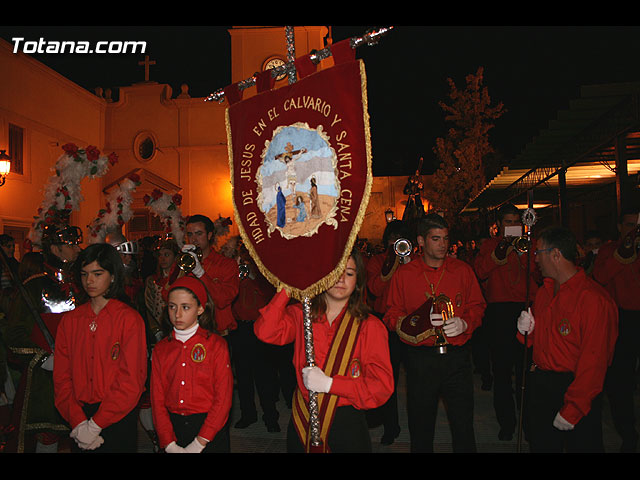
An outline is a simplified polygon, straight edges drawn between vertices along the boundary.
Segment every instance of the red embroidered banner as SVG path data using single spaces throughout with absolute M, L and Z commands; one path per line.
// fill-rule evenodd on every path
M 226 118 L 235 217 L 243 240 L 262 273 L 276 286 L 286 287 L 295 298 L 312 297 L 332 286 L 343 271 L 365 214 L 371 188 L 371 150 L 364 64 L 355 59 L 309 75 L 295 83 L 275 90 L 267 91 L 233 104 L 227 109 Z

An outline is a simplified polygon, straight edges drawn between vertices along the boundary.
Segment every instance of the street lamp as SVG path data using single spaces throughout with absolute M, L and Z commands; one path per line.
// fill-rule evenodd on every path
M 395 216 L 394 211 L 390 208 L 388 208 L 385 212 L 385 214 L 386 222 L 389 223 L 394 220 L 396 219 Z
M 11 157 L 7 155 L 5 150 L 0 150 L 0 186 L 4 185 L 6 180 L 6 176 L 10 173 L 11 167 Z

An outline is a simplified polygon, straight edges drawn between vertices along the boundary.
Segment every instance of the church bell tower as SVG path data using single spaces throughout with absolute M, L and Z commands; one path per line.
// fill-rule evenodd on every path
M 234 26 L 229 31 L 231 39 L 231 68 L 232 84 L 250 77 L 255 73 L 283 64 L 288 60 L 288 55 L 286 29 L 284 26 Z M 295 26 L 293 35 L 294 39 L 296 57 L 309 53 L 313 50 L 322 50 L 330 40 L 330 28 L 325 26 Z M 276 88 L 288 84 L 287 78 L 284 76 L 276 80 Z M 246 92 L 250 94 L 255 93 L 255 88 L 252 93 Z

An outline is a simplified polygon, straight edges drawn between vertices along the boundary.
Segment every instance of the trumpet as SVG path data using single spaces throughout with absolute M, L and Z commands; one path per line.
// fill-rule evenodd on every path
M 399 238 L 394 243 L 392 248 L 387 247 L 387 255 L 381 271 L 381 277 L 383 281 L 388 281 L 400 264 L 405 264 L 410 262 L 410 255 L 412 252 L 412 245 L 410 241 L 403 238 Z
M 202 251 L 199 246 L 194 249 L 186 252 L 181 252 L 178 257 L 176 261 L 177 265 L 184 274 L 189 274 L 194 269 L 196 265 L 196 261 L 191 254 L 191 252 L 195 253 L 198 259 L 198 261 L 202 261 Z
M 395 241 L 393 247 L 394 251 L 399 258 L 405 263 L 404 260 L 407 256 L 408 258 L 412 252 L 413 248 L 411 242 L 407 239 L 403 238 L 399 238 L 399 239 Z
M 516 237 L 511 241 L 511 246 L 513 246 L 515 250 L 519 252 L 520 253 L 526 253 L 529 249 L 529 241 L 528 237 L 526 235 L 522 236 Z
M 435 298 L 433 306 L 434 312 L 442 314 L 443 325 L 449 319 L 454 316 L 454 309 L 451 301 L 445 294 L 440 294 Z M 434 344 L 437 347 L 440 354 L 445 354 L 447 351 L 447 346 L 449 343 L 444 333 L 442 326 L 435 327 L 436 338 Z

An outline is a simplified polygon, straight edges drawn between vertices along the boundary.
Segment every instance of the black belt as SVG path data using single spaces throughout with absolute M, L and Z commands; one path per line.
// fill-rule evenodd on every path
M 573 377 L 574 373 L 570 371 L 558 371 L 543 369 L 538 366 L 534 363 L 532 363 L 529 370 L 531 373 L 535 373 L 539 374 L 556 376 L 560 377 L 561 376 L 565 376 L 569 375 Z
M 446 354 L 451 353 L 459 353 L 464 351 L 468 349 L 468 344 L 458 345 L 446 344 Z M 444 355 L 440 351 L 440 347 L 433 345 L 420 345 L 413 347 L 421 350 L 427 352 L 432 353 L 436 355 Z

